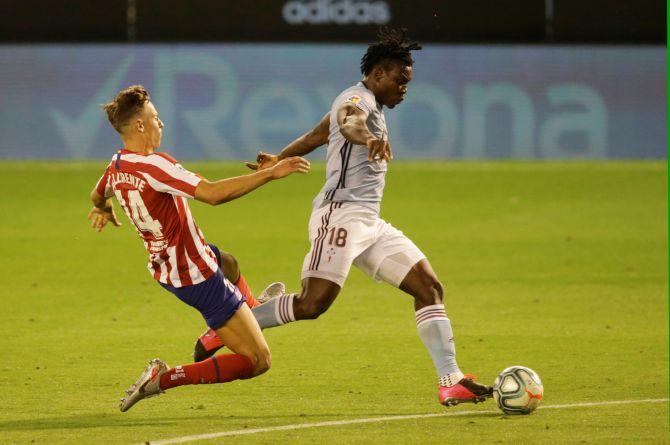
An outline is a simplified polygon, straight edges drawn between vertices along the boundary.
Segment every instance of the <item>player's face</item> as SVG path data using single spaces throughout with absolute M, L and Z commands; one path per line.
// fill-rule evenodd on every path
M 382 103 L 389 108 L 393 108 L 405 99 L 408 89 L 408 85 L 412 78 L 412 66 L 402 66 L 394 64 L 392 68 L 388 70 L 384 70 L 382 77 L 380 78 L 381 94 Z
M 142 120 L 144 128 L 145 137 L 147 144 L 152 146 L 153 148 L 157 148 L 160 146 L 162 135 L 163 122 L 159 119 L 158 113 L 152 102 L 147 102 L 144 107 L 142 115 Z

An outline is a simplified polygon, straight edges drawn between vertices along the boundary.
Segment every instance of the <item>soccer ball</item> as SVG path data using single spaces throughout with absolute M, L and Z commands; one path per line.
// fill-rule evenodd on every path
M 493 396 L 499 408 L 506 414 L 529 414 L 533 411 L 540 405 L 543 395 L 543 386 L 538 374 L 529 368 L 521 366 L 513 366 L 505 369 L 499 374 L 494 383 L 493 390 Z

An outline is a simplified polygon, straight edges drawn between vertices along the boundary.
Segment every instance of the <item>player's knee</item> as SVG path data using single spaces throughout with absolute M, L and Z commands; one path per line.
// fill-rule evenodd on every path
M 268 349 L 265 351 L 260 353 L 258 359 L 258 363 L 256 367 L 256 375 L 262 374 L 268 371 L 271 367 L 271 355 Z
M 264 373 L 268 371 L 271 367 L 271 354 L 269 348 L 265 347 L 254 353 L 250 359 L 252 360 L 253 368 L 253 375 L 256 376 Z
M 415 295 L 415 300 L 422 306 L 428 306 L 438 304 L 442 304 L 444 295 L 444 290 L 442 285 L 436 277 L 432 276 L 425 276 L 422 282 L 421 291 Z
M 441 282 L 435 278 L 431 286 L 432 286 L 433 292 L 436 298 L 436 302 L 440 303 L 443 302 L 444 294 L 444 290 L 443 286 Z

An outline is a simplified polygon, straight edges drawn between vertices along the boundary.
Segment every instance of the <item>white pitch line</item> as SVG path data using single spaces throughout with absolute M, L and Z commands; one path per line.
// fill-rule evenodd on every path
M 332 421 L 286 425 L 271 427 L 238 430 L 204 434 L 185 436 L 169 439 L 146 442 L 142 445 L 166 445 L 211 439 L 229 436 L 249 435 L 269 432 L 335 426 L 392 421 L 399 420 L 418 419 L 438 417 L 448 417 L 465 416 L 474 414 L 489 413 L 495 413 L 499 411 L 485 410 L 471 410 L 465 411 L 427 414 L 405 415 Z M 644 403 L 658 403 L 669 402 L 668 398 L 654 399 L 624 400 L 613 401 L 589 402 L 570 404 L 540 406 L 538 409 L 557 409 L 590 407 Z

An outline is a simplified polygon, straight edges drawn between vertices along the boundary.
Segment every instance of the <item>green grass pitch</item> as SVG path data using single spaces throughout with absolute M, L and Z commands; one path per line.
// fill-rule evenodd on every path
M 669 442 L 667 402 L 538 410 L 530 416 L 503 416 L 492 402 L 446 409 L 437 404 L 435 370 L 416 333 L 411 299 L 392 287 L 374 283 L 355 268 L 334 306 L 319 319 L 264 331 L 273 352 L 273 370 L 256 380 L 178 388 L 141 403 L 127 413 L 118 412 L 118 399 L 153 356 L 174 365 L 189 362 L 193 341 L 205 327 L 199 315 L 154 283 L 145 268 L 145 251 L 124 215 L 124 226 L 96 233 L 88 227 L 89 193 L 105 163 L 4 163 L 0 164 L 2 215 L 0 234 L 1 316 L 0 333 L 0 443 L 136 443 L 216 432 L 384 416 L 476 411 L 472 414 L 258 433 L 196 443 L 370 443 L 397 444 L 457 443 L 462 444 L 521 443 L 632 444 Z M 454 326 L 460 367 L 489 383 L 506 366 L 521 364 L 535 369 L 544 381 L 546 406 L 590 402 L 668 398 L 668 303 L 667 170 L 665 162 L 565 163 L 395 163 L 391 164 L 381 215 L 412 238 L 427 255 L 446 288 L 446 310 Z M 317 163 L 310 174 L 276 182 L 235 202 L 215 207 L 193 202 L 192 209 L 207 239 L 237 256 L 253 290 L 257 291 L 270 281 L 284 280 L 291 289 L 298 288 L 301 263 L 308 248 L 306 226 L 312 199 L 322 184 L 325 168 Z M 210 179 L 246 173 L 240 164 L 185 163 Z

